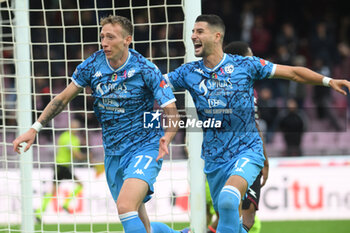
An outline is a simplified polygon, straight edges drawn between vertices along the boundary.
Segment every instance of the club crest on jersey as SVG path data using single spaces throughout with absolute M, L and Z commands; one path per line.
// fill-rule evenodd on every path
M 129 78 L 133 76 L 134 76 L 135 72 L 135 69 L 131 68 L 133 69 L 130 69 L 127 73 L 127 77 Z
M 224 68 L 224 69 L 227 74 L 231 74 L 234 70 L 234 66 L 231 64 L 227 64 Z
M 211 76 L 212 78 L 217 79 L 217 74 L 216 73 L 212 73 Z
M 118 78 L 117 72 L 116 74 L 115 72 L 112 76 L 111 80 L 114 81 L 116 81 Z M 124 79 L 126 79 L 128 76 L 127 71 L 125 70 L 122 76 L 118 76 Z
M 118 77 L 118 76 L 115 72 L 112 76 L 111 80 L 114 81 L 116 81 Z

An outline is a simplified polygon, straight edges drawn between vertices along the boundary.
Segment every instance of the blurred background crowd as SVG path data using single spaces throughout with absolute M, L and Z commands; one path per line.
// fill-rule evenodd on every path
M 114 0 L 103 1 L 85 0 L 72 1 L 40 0 L 30 0 L 31 48 L 34 98 L 33 103 L 35 108 L 34 119 L 38 116 L 53 96 L 63 90 L 77 65 L 99 48 L 99 27 L 97 26 L 99 18 L 111 14 L 118 14 L 130 18 L 134 25 L 134 42 L 131 46 L 151 60 L 165 73 L 183 64 L 185 53 L 183 41 L 183 23 L 184 17 L 181 6 L 182 0 L 150 0 L 151 9 L 144 8 L 145 1 Z M 202 14 L 220 14 L 226 25 L 225 44 L 239 40 L 248 42 L 255 55 L 278 64 L 304 66 L 330 77 L 350 79 L 350 17 L 346 1 L 334 0 L 321 0 L 317 1 L 305 0 L 286 1 L 270 0 L 202 0 Z M 261 128 L 263 129 L 268 156 L 334 155 L 346 155 L 350 154 L 349 113 L 350 99 L 321 86 L 301 85 L 284 80 L 269 80 L 256 83 Z M 93 129 L 99 127 L 92 111 L 93 100 L 88 94 L 92 92 L 88 88 L 83 95 L 79 95 L 72 103 L 69 109 L 74 111 L 74 118 L 79 119 L 84 127 Z M 3 79 L 4 86 L 10 89 L 14 87 L 14 78 L 10 74 L 15 74 L 13 64 L 4 64 L 3 73 L 9 77 Z M 12 28 L 6 26 L 6 22 L 13 17 L 12 13 L 3 9 L 5 3 L 1 3 L 2 34 L 12 34 Z M 97 144 L 101 142 L 97 131 L 91 131 L 92 136 L 82 135 L 86 144 Z M 55 119 L 54 128 L 67 127 L 69 118 L 66 113 Z M 41 139 L 43 144 L 53 140 L 52 131 L 48 130 L 42 133 Z M 13 51 L 3 43 L 3 57 L 9 59 L 13 58 Z M 2 125 L 16 125 L 16 119 L 10 117 L 3 119 L 4 114 L 1 114 Z M 186 158 L 184 150 L 175 149 L 173 158 Z M 16 95 L 11 93 L 6 96 L 6 104 L 16 100 Z M 179 108 L 183 108 L 183 94 L 177 94 Z M 13 42 L 14 39 L 3 36 L 2 41 Z M 179 133 L 177 142 L 183 142 L 183 133 Z M 128 8 L 132 4 L 134 11 Z M 11 109 L 10 103 L 6 108 Z M 65 11 L 56 11 L 61 8 Z M 165 9 L 164 2 L 168 4 Z M 118 7 L 118 11 L 113 10 Z

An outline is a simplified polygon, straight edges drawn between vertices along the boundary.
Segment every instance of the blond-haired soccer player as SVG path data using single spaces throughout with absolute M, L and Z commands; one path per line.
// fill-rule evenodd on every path
M 128 47 L 132 41 L 133 27 L 129 19 L 121 16 L 108 16 L 100 21 L 102 28 L 100 33 L 102 49 L 93 54 L 78 66 L 72 76 L 72 82 L 48 104 L 39 118 L 29 130 L 14 140 L 13 145 L 15 151 L 20 152 L 21 142 L 26 142 L 25 152 L 33 144 L 36 135 L 44 125 L 62 111 L 71 100 L 86 86 L 90 86 L 95 97 L 94 108 L 95 113 L 102 127 L 103 140 L 105 156 L 105 166 L 107 181 L 112 195 L 116 203 L 120 219 L 126 233 L 150 233 L 150 225 L 144 204 L 149 200 L 154 190 L 153 185 L 161 168 L 163 155 L 168 154 L 168 145 L 176 133 L 177 128 L 172 126 L 164 133 L 162 128 L 145 126 L 144 114 L 151 114 L 155 99 L 168 117 L 175 121 L 178 116 L 176 108 L 174 95 L 164 79 L 159 69 L 139 53 Z M 151 123 L 160 117 L 158 112 L 152 115 Z

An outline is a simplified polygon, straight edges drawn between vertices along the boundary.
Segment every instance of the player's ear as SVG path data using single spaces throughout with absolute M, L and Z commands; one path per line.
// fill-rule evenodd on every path
M 127 35 L 129 36 L 126 36 L 125 41 L 126 45 L 129 46 L 131 44 L 132 40 L 132 36 L 131 35 Z
M 216 40 L 219 41 L 221 41 L 222 35 L 222 33 L 220 32 L 216 32 L 215 37 L 216 35 Z

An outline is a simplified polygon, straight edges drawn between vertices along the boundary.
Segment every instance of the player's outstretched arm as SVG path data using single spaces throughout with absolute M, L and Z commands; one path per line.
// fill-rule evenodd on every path
M 346 95 L 347 94 L 344 88 L 350 90 L 350 82 L 344 79 L 333 79 L 326 77 L 307 68 L 303 67 L 291 66 L 281 65 L 277 65 L 274 77 L 277 77 L 294 81 L 307 84 L 320 85 L 328 86 L 332 88 L 336 91 L 344 95 Z
M 162 158 L 166 155 L 169 154 L 168 147 L 168 146 L 176 134 L 178 130 L 179 126 L 178 125 L 179 120 L 179 116 L 175 103 L 171 103 L 163 108 L 165 114 L 168 121 L 176 123 L 177 124 L 169 124 L 169 126 L 165 131 L 165 132 L 164 136 L 160 139 L 159 144 L 159 152 L 158 156 L 156 160 L 157 161 Z
M 28 144 L 26 146 L 23 151 L 26 152 L 34 142 L 37 132 L 52 119 L 62 111 L 66 106 L 83 88 L 77 87 L 73 82 L 67 86 L 62 92 L 49 102 L 49 103 L 45 108 L 43 112 L 40 116 L 38 120 L 28 131 L 16 138 L 13 142 L 13 150 L 18 153 L 20 153 L 20 148 L 23 148 L 20 144 L 24 142 Z

